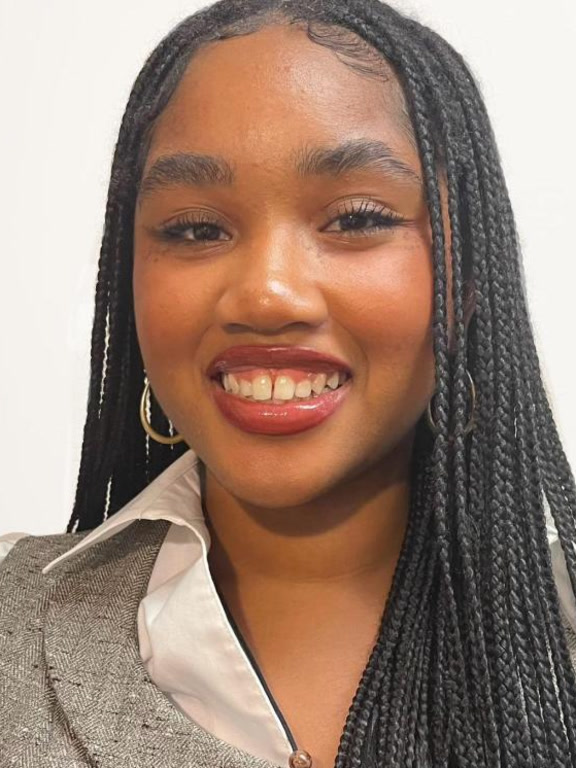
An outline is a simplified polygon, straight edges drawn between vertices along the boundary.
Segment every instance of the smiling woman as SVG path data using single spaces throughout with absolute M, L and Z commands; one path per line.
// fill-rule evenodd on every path
M 499 768 L 503 766 L 576 766 L 576 552 L 576 490 L 543 386 L 524 291 L 514 220 L 488 117 L 473 77 L 459 55 L 435 33 L 375 0 L 222 0 L 183 20 L 153 51 L 133 86 L 115 151 L 96 291 L 90 391 L 76 501 L 66 534 L 21 537 L 11 545 L 0 570 L 0 752 L 29 766 L 100 765 L 296 768 Z

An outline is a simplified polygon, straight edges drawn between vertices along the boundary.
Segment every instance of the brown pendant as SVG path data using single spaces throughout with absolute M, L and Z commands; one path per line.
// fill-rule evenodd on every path
M 289 768 L 312 768 L 312 759 L 309 753 L 301 749 L 297 749 L 290 755 L 289 760 Z

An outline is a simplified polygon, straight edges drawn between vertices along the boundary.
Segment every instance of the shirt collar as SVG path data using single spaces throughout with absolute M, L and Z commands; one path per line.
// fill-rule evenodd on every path
M 190 449 L 163 471 L 136 496 L 123 507 L 84 537 L 78 544 L 49 563 L 41 570 L 44 575 L 56 565 L 95 544 L 105 540 L 126 527 L 133 521 L 141 519 L 154 520 L 163 519 L 191 529 L 206 543 L 206 550 L 210 548 L 210 537 L 206 526 L 201 501 L 200 479 L 198 469 L 198 458 L 194 451 Z

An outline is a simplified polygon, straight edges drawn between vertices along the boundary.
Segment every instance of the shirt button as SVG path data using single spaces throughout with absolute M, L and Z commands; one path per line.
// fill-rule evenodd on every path
M 309 753 L 301 749 L 297 749 L 290 755 L 289 760 L 289 764 L 290 768 L 311 768 L 312 764 L 312 759 Z

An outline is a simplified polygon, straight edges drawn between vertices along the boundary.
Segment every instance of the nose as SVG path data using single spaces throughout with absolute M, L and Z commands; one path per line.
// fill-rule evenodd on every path
M 328 308 L 322 287 L 321 258 L 316 247 L 291 227 L 274 227 L 238 246 L 232 260 L 234 264 L 226 276 L 225 289 L 221 294 L 216 307 L 217 320 L 226 330 L 238 332 L 248 330 L 271 334 L 285 331 L 288 327 L 297 326 L 302 329 L 320 326 L 328 318 Z

